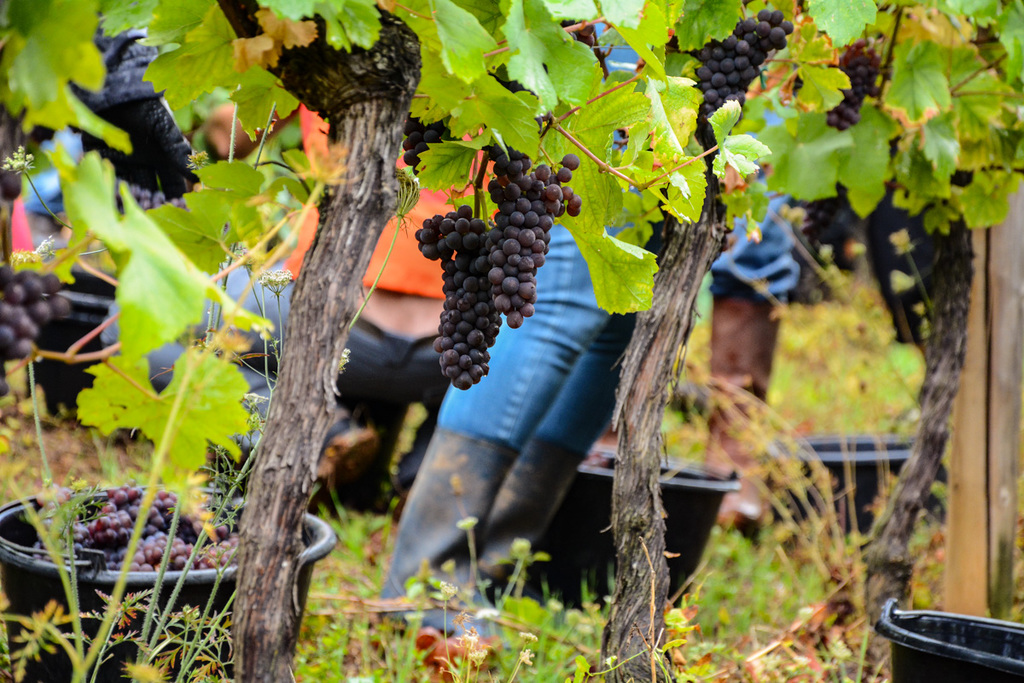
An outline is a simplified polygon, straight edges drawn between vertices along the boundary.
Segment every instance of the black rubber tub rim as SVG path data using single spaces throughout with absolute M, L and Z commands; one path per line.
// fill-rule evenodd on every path
M 954 621 L 962 620 L 967 623 L 1005 632 L 1014 627 L 1020 631 L 1024 641 L 1024 625 L 986 618 L 934 611 L 905 611 L 897 608 L 898 601 L 892 597 L 884 604 L 881 616 L 875 626 L 876 632 L 892 642 L 927 654 L 936 655 L 1019 676 L 1024 676 L 1024 661 L 947 642 L 917 633 L 902 624 L 923 619 L 949 620 Z
M 7 563 L 43 576 L 59 578 L 58 568 L 39 550 L 20 545 L 0 535 L 0 563 Z M 303 567 L 323 559 L 335 546 L 337 538 L 329 523 L 308 513 L 304 517 L 304 538 L 308 539 L 307 545 L 299 557 L 299 566 Z M 93 570 L 89 560 L 77 560 L 75 564 L 80 580 L 91 582 L 116 582 L 121 572 L 107 569 Z M 220 572 L 222 580 L 232 578 L 237 570 L 236 564 L 223 569 L 190 569 L 184 579 L 186 585 L 194 583 L 211 583 Z M 128 571 L 126 589 L 141 589 L 152 588 L 156 572 Z M 0 528 L 11 517 L 20 513 L 26 505 L 36 505 L 33 499 L 23 499 L 0 506 Z M 164 575 L 165 582 L 176 582 L 185 571 L 168 569 Z

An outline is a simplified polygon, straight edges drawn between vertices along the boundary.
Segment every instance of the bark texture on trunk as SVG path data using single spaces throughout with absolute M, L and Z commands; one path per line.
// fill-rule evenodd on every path
M 666 220 L 659 272 L 655 276 L 652 309 L 640 313 L 623 365 L 617 396 L 616 422 L 619 438 L 613 489 L 612 522 L 617 556 L 616 583 L 609 621 L 602 636 L 602 659 L 614 656 L 622 665 L 607 676 L 610 683 L 665 680 L 659 656 L 669 584 L 665 554 L 664 519 L 659 480 L 662 449 L 661 425 L 670 387 L 679 373 L 680 353 L 692 329 L 693 307 L 701 282 L 723 246 L 725 231 L 717 213 L 717 179 L 708 172 L 708 187 L 702 216 L 696 224 L 682 225 L 672 218 Z
M 901 470 L 895 489 L 884 512 L 876 522 L 865 556 L 867 574 L 866 591 L 866 606 L 871 624 L 878 620 L 883 604 L 892 597 L 905 602 L 914 562 L 908 553 L 908 543 L 919 514 L 923 508 L 940 467 L 949 437 L 949 421 L 966 353 L 967 319 L 973 270 L 970 232 L 961 224 L 953 223 L 948 235 L 935 234 L 936 253 L 933 280 L 931 331 L 926 350 L 926 371 L 920 395 L 921 416 L 911 457 Z M 889 642 L 876 637 L 871 644 L 871 653 L 877 662 L 886 656 Z
M 336 378 L 349 327 L 362 299 L 361 276 L 396 203 L 395 160 L 399 157 L 402 130 L 420 74 L 419 44 L 414 34 L 399 21 L 385 14 L 380 39 L 370 51 L 337 52 L 320 39 L 308 47 L 284 52 L 275 71 L 286 88 L 331 122 L 331 141 L 346 150 L 344 180 L 333 188 L 320 204 L 320 225 L 295 286 L 275 392 L 249 484 L 247 503 L 240 525 L 239 580 L 235 608 L 234 644 L 237 680 L 247 683 L 284 683 L 293 679 L 291 667 L 302 608 L 295 588 L 302 548 L 302 522 L 315 477 L 322 442 L 337 410 Z M 254 34 L 253 3 L 219 0 L 239 36 Z

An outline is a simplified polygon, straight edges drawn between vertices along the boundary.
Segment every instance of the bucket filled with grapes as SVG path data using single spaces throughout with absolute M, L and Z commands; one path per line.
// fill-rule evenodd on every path
M 98 491 L 76 493 L 64 488 L 0 507 L 0 583 L 9 603 L 5 616 L 14 667 L 24 669 L 24 681 L 71 681 L 73 664 L 61 649 L 32 637 L 32 615 L 52 614 L 55 605 L 69 618 L 54 619 L 73 644 L 75 626 L 65 583 L 77 594 L 79 622 L 87 650 L 98 631 L 123 567 L 127 567 L 125 593 L 93 680 L 102 683 L 119 683 L 132 679 L 125 674 L 125 664 L 135 662 L 140 650 L 157 653 L 152 662 L 170 672 L 200 670 L 230 678 L 230 607 L 234 593 L 238 539 L 236 524 L 242 510 L 239 501 L 210 498 L 201 510 L 179 510 L 176 494 L 157 490 L 148 509 L 144 508 L 145 489 L 130 485 Z M 314 562 L 328 555 L 337 539 L 327 522 L 306 514 L 297 595 L 304 607 Z M 130 542 L 137 522 L 143 531 L 134 548 Z M 51 540 L 45 547 L 37 531 L 43 527 Z M 18 656 L 35 651 L 35 656 Z

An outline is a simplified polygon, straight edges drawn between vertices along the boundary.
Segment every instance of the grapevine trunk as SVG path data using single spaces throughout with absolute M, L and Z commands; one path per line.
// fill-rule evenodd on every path
M 949 421 L 966 354 L 967 320 L 973 271 L 970 231 L 961 223 L 953 222 L 948 234 L 935 234 L 936 257 L 933 278 L 934 283 L 932 329 L 926 352 L 926 371 L 920 396 L 921 417 L 911 457 L 901 471 L 896 488 L 873 531 L 873 538 L 865 554 L 867 575 L 866 602 L 870 623 L 875 623 L 881 615 L 883 606 L 889 598 L 906 599 L 914 560 L 908 555 L 908 543 L 918 516 L 924 505 L 939 469 L 949 436 Z M 884 657 L 888 649 L 887 641 L 877 637 L 870 647 L 876 661 Z
M 400 153 L 401 133 L 419 77 L 419 48 L 415 35 L 398 21 L 384 17 L 380 39 L 372 50 L 335 51 L 321 39 L 308 47 L 284 52 L 276 71 L 285 87 L 331 122 L 330 140 L 345 152 L 345 179 L 330 190 L 320 207 L 320 226 L 295 287 L 279 375 L 249 486 L 247 509 L 242 518 L 235 637 L 237 677 L 248 683 L 278 683 L 292 679 L 291 664 L 301 614 L 295 592 L 299 553 L 302 549 L 301 522 L 311 492 L 323 440 L 337 410 L 336 379 L 348 329 L 362 300 L 361 276 L 396 203 L 395 161 Z M 252 31 L 252 5 L 221 0 L 221 5 L 236 31 L 243 36 Z
M 681 225 L 671 216 L 666 222 L 659 271 L 655 278 L 652 308 L 639 314 L 637 324 L 624 361 L 617 397 L 616 421 L 619 443 L 613 490 L 612 523 L 616 548 L 616 585 L 610 618 L 603 635 L 602 658 L 615 657 L 622 665 L 609 674 L 608 680 L 615 683 L 633 680 L 665 680 L 659 656 L 669 584 L 665 554 L 664 519 L 659 480 L 662 445 L 660 429 L 670 385 L 677 376 L 679 354 L 692 329 L 693 307 L 701 282 L 721 250 L 726 233 L 717 213 L 717 180 L 709 171 L 707 191 L 701 219 L 693 225 Z

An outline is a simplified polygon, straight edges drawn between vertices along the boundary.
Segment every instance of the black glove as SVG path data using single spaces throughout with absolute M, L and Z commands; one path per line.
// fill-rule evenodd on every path
M 73 85 L 75 93 L 97 115 L 128 133 L 132 144 L 131 155 L 109 148 L 102 140 L 88 134 L 83 134 L 84 151 L 98 150 L 102 156 L 111 160 L 120 179 L 154 193 L 160 189 L 168 199 L 181 197 L 198 178 L 188 169 L 188 158 L 192 150 L 177 126 L 170 111 L 152 85 L 143 79 L 147 67 L 157 55 L 157 49 L 138 42 L 145 37 L 145 31 L 131 30 L 112 37 L 105 36 L 99 28 L 94 41 L 102 53 L 107 72 L 103 88 L 98 91 L 89 91 Z
M 189 156 L 192 152 L 191 147 L 178 128 L 170 111 L 161 99 L 151 98 L 119 104 L 96 113 L 104 119 L 129 133 L 132 146 L 131 155 L 108 147 L 102 140 L 90 135 L 83 135 L 83 146 L 86 151 L 97 150 L 114 164 L 117 177 L 129 183 L 154 192 L 161 190 L 168 199 L 178 198 L 189 190 L 189 185 L 198 179 L 189 168 Z

